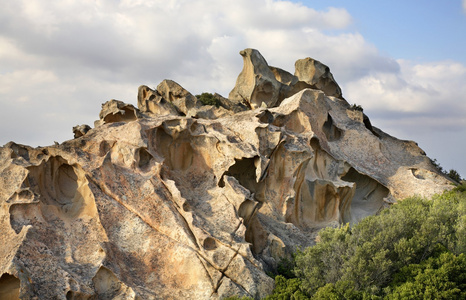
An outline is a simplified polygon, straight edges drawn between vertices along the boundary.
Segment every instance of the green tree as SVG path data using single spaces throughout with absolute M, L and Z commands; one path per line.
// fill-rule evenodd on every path
M 462 179 L 460 175 L 456 170 L 452 169 L 447 173 L 447 175 L 448 177 L 459 183 L 460 183 Z
M 419 264 L 412 264 L 401 269 L 399 273 L 395 275 L 393 282 L 390 287 L 386 289 L 387 293 L 386 299 L 466 299 L 466 257 L 463 253 L 457 256 L 448 252 L 443 252 L 437 257 L 432 257 Z
M 301 280 L 301 287 L 308 295 L 337 294 L 339 290 L 348 292 L 350 290 L 341 288 L 342 284 L 354 287 L 354 297 L 383 296 L 383 288 L 390 284 L 395 273 L 399 272 L 405 265 L 418 264 L 440 251 L 450 251 L 454 254 L 459 254 L 465 251 L 466 243 L 466 194 L 453 191 L 434 197 L 430 200 L 426 200 L 419 198 L 410 198 L 405 200 L 389 209 L 382 211 L 379 215 L 366 218 L 350 229 L 348 225 L 335 229 L 329 228 L 322 230 L 319 234 L 320 240 L 317 245 L 297 253 L 295 273 Z
M 301 290 L 300 285 L 301 287 L 301 280 L 297 278 L 290 278 L 288 279 L 281 275 L 277 275 L 275 278 L 275 287 L 273 291 L 273 294 L 266 297 L 265 300 L 305 300 L 309 299 Z

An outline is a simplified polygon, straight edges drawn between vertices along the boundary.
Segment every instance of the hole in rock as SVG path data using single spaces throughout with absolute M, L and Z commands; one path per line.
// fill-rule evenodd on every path
M 235 159 L 235 162 L 223 175 L 227 175 L 235 177 L 241 185 L 252 192 L 256 192 L 258 184 L 256 181 L 256 169 L 254 161 L 258 156 L 251 158 Z M 219 184 L 220 187 L 224 186 L 223 177 L 222 175 L 222 180 Z
M 89 298 L 89 295 L 86 295 L 80 292 L 78 292 L 70 290 L 66 294 L 66 299 L 69 300 L 79 300 L 92 299 L 96 299 L 94 298 Z M 98 298 L 101 299 L 103 298 Z
M 86 199 L 93 196 L 87 184 L 84 172 L 78 165 L 69 165 L 66 160 L 58 156 L 54 156 L 43 162 L 38 166 L 28 167 L 29 173 L 25 184 L 29 186 L 34 193 L 40 195 L 41 209 L 49 210 L 53 208 L 47 206 L 55 207 L 54 211 L 58 212 L 60 216 L 73 218 L 78 216 L 82 212 L 86 205 Z M 92 213 L 92 208 L 88 206 L 89 210 L 88 213 Z M 88 199 L 93 203 L 94 199 Z
M 113 299 L 119 294 L 122 287 L 122 284 L 119 279 L 115 276 L 113 272 L 106 268 L 102 266 L 98 271 L 92 280 L 93 281 L 95 290 L 98 297 L 97 299 Z
M 140 148 L 137 150 L 137 154 L 138 168 L 142 170 L 147 170 L 150 166 L 151 161 L 153 158 L 153 156 L 148 152 L 146 148 Z
M 350 213 L 343 218 L 343 222 L 356 222 L 367 216 L 376 214 L 384 204 L 383 199 L 388 196 L 389 192 L 388 188 L 381 184 L 377 181 L 366 175 L 360 173 L 351 167 L 347 174 L 342 177 L 342 180 L 355 183 L 355 191 L 350 208 Z
M 245 220 L 246 223 L 248 223 L 255 210 L 256 205 L 257 204 L 250 200 L 245 200 L 240 206 L 238 210 L 238 215 Z
M 133 109 L 126 107 L 122 107 L 124 108 L 120 109 L 120 113 L 114 114 L 110 113 L 104 117 L 104 122 L 107 123 L 125 122 L 129 122 L 137 119 L 136 113 Z
M 261 114 L 256 115 L 256 116 L 259 120 L 262 123 L 266 123 L 271 124 L 274 120 L 274 118 L 272 114 L 269 110 L 265 110 L 260 113 Z
M 112 141 L 110 145 L 110 143 L 106 141 L 102 141 L 99 145 L 99 156 L 102 157 L 106 155 L 111 149 L 115 143 L 115 141 Z
M 194 121 L 189 128 L 191 133 L 191 134 L 196 135 L 200 135 L 205 133 L 206 131 L 205 127 L 204 125 L 199 123 L 196 121 Z
M 58 169 L 57 174 L 55 177 L 55 187 L 57 192 L 58 190 L 57 197 L 57 201 L 61 204 L 66 204 L 71 202 L 76 193 L 78 185 L 77 181 L 78 177 L 74 170 L 72 166 L 66 164 L 62 164 Z
M 193 210 L 192 209 L 189 203 L 185 202 L 184 202 L 182 206 L 182 207 L 185 212 L 189 212 Z
M 11 158 L 23 157 L 24 159 L 29 160 L 29 152 L 25 146 L 19 145 L 15 143 L 11 143 L 10 146 L 10 147 L 13 151 L 11 154 Z
M 19 299 L 20 289 L 20 280 L 16 277 L 7 273 L 4 273 L 0 278 L 0 299 L 5 300 L 15 300 Z
M 320 142 L 318 138 L 314 136 L 315 137 L 312 137 L 310 141 L 310 145 L 313 150 L 317 150 L 321 149 L 320 144 Z
M 425 179 L 435 180 L 439 175 L 433 172 L 429 171 L 425 169 L 420 169 L 412 168 L 411 171 L 414 177 L 421 180 L 427 180 Z
M 19 234 L 24 226 L 33 224 L 35 220 L 41 219 L 41 213 L 36 202 L 31 204 L 12 204 L 9 209 L 10 221 L 10 227 L 14 230 L 16 234 Z
M 211 238 L 212 237 L 208 237 L 204 240 L 203 245 L 204 249 L 207 250 L 214 250 L 218 247 L 217 246 L 215 239 Z
M 334 125 L 334 122 L 330 114 L 327 115 L 327 120 L 324 124 L 322 129 L 328 141 L 335 141 L 341 138 L 342 131 Z
M 274 98 L 274 87 L 272 83 L 273 82 L 268 81 L 261 85 L 257 86 L 256 87 L 253 92 L 251 96 L 251 102 L 252 102 L 257 106 L 255 107 L 260 107 L 264 101 L 266 104 L 271 101 L 269 100 Z M 273 105 L 276 103 L 270 103 Z

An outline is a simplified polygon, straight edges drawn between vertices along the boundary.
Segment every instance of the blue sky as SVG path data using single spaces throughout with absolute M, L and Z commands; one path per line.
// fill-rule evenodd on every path
M 0 14 L 0 146 L 12 140 L 24 144 L 45 146 L 72 138 L 71 128 L 78 124 L 92 124 L 98 117 L 101 103 L 113 98 L 136 104 L 137 88 L 143 84 L 154 87 L 164 79 L 173 79 L 194 94 L 206 91 L 228 95 L 242 67 L 242 59 L 237 52 L 248 47 L 258 49 L 270 64 L 294 73 L 294 61 L 310 56 L 328 65 L 348 102 L 360 104 L 375 126 L 398 138 L 414 140 L 425 150 L 429 157 L 437 159 L 445 169 L 455 169 L 466 178 L 466 57 L 466 0 L 431 1 L 398 0 L 392 1 L 331 0 L 309 1 L 248 0 L 69 0 L 59 1 L 37 0 L 8 0 L 3 2 Z
M 444 1 L 426 0 L 422 1 L 408 0 L 378 1 L 346 0 L 309 0 L 307 1 L 294 1 L 314 8 L 324 10 L 330 6 L 344 7 L 353 18 L 353 24 L 347 29 L 357 31 L 363 35 L 366 40 L 376 45 L 379 50 L 392 57 L 422 61 L 444 60 L 450 59 L 466 63 L 466 29 L 465 14 L 460 1 L 450 0 Z

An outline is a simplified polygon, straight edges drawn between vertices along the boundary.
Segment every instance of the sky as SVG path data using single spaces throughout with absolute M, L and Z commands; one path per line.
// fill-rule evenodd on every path
M 227 97 L 243 67 L 239 51 L 246 48 L 257 48 L 271 66 L 276 66 L 293 73 L 295 60 L 311 56 L 329 66 L 347 101 L 363 106 L 373 125 L 398 138 L 416 141 L 429 157 L 437 160 L 445 170 L 454 169 L 466 178 L 466 47 L 466 0 L 393 0 L 389 1 L 337 0 L 282 1 L 274 0 L 70 0 L 54 1 L 44 0 L 3 0 L 0 14 L 0 145 L 12 141 L 33 146 L 44 146 L 73 138 L 72 127 L 79 124 L 94 124 L 103 103 L 113 98 L 136 105 L 138 85 L 146 85 L 154 89 L 163 79 L 172 79 L 192 93 L 215 92 Z

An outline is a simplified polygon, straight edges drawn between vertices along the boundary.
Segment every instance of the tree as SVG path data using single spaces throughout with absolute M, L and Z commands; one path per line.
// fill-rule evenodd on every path
M 319 233 L 320 241 L 317 245 L 297 253 L 295 273 L 301 280 L 301 287 L 309 296 L 337 294 L 348 289 L 342 289 L 342 285 L 354 287 L 354 294 L 364 298 L 383 296 L 383 289 L 391 283 L 394 275 L 407 265 L 417 265 L 440 252 L 449 251 L 458 255 L 466 250 L 466 193 L 451 191 L 427 200 L 415 197 L 407 199 L 389 209 L 382 211 L 379 215 L 368 217 L 362 220 L 351 229 L 346 225 L 336 229 L 330 228 L 324 229 Z
M 395 279 L 389 288 L 387 288 L 387 299 L 466 299 L 466 257 L 463 253 L 457 256 L 448 252 L 442 252 L 439 256 L 430 258 L 419 264 L 412 264 L 401 269 L 399 273 L 395 275 Z

